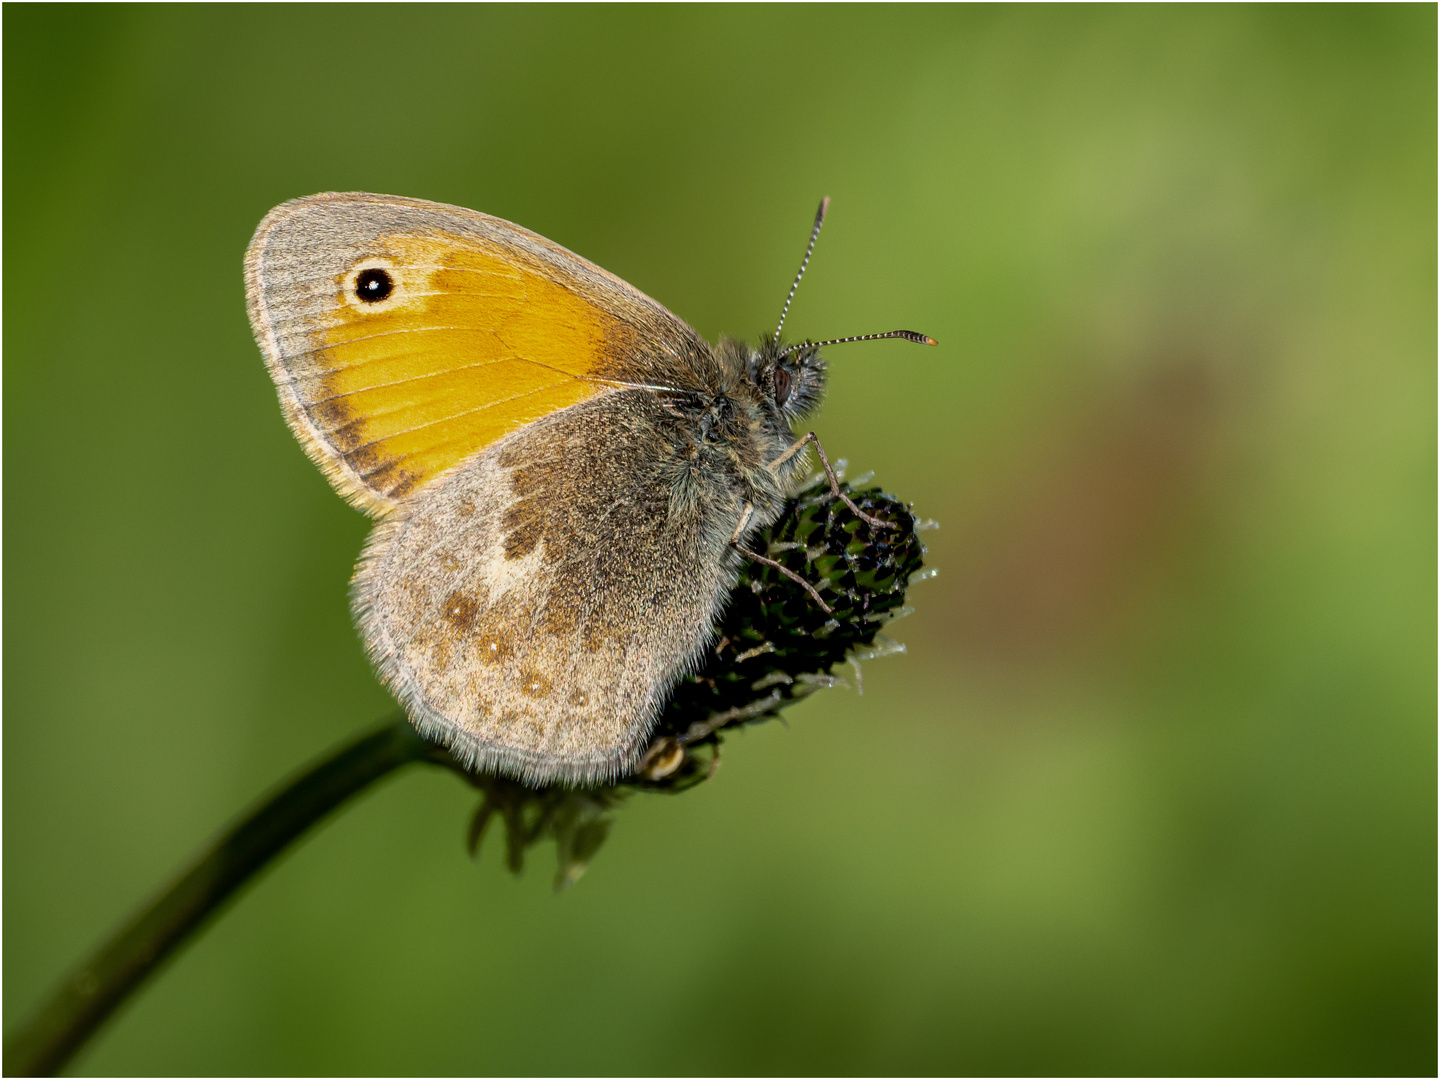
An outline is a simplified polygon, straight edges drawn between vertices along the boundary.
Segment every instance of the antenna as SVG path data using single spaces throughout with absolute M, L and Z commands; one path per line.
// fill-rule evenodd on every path
M 830 345 L 857 341 L 902 338 L 917 343 L 934 346 L 939 344 L 936 340 L 918 332 L 907 330 L 895 330 L 883 333 L 847 337 L 818 342 L 800 342 L 787 347 L 778 354 L 777 360 L 806 346 L 818 348 Z M 805 254 L 788 294 L 773 339 L 777 344 L 791 303 L 806 270 L 815 246 L 831 200 L 826 196 L 820 203 Z
M 812 231 L 804 257 L 787 296 L 774 337 L 778 342 L 789 307 L 807 267 L 825 217 L 828 210 L 830 200 L 828 196 L 823 198 L 817 211 Z
M 917 343 L 935 346 L 939 343 L 929 336 L 911 330 L 894 330 L 888 332 L 839 338 L 818 342 L 801 342 L 790 345 L 778 354 L 777 359 L 782 358 L 790 353 L 803 348 L 810 347 L 818 348 L 836 344 L 859 341 L 901 338 Z

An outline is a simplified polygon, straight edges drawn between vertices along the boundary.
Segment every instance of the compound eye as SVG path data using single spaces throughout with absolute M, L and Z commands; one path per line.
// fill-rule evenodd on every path
M 779 407 L 783 407 L 789 398 L 793 383 L 793 378 L 789 370 L 784 367 L 776 367 L 773 378 L 775 404 Z

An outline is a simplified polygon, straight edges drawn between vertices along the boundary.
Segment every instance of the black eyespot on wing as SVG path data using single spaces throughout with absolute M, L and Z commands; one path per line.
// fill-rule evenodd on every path
M 774 401 L 777 406 L 783 407 L 789 399 L 793 382 L 791 374 L 784 366 L 776 368 L 773 379 L 774 383 Z
M 367 268 L 357 275 L 355 286 L 355 294 L 361 300 L 367 303 L 378 303 L 388 298 L 394 290 L 394 280 L 388 272 L 381 268 Z

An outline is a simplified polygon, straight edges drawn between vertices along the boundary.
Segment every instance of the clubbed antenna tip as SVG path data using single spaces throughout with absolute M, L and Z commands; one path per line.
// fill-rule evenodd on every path
M 938 341 L 926 335 L 911 330 L 895 330 L 883 333 L 845 337 L 817 342 L 800 342 L 787 347 L 778 354 L 781 358 L 802 348 L 809 347 L 817 348 L 849 342 L 900 338 L 917 343 L 933 346 L 938 346 Z

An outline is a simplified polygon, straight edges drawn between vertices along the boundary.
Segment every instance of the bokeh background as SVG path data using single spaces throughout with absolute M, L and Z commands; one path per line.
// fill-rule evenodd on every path
M 449 774 L 402 773 L 327 823 L 262 877 L 107 1028 L 74 1067 L 94 1073 L 1421 1073 L 1436 1070 L 1436 12 L 1434 7 L 92 7 L 5 6 L 4 1024 L 11 1031 L 61 975 L 238 811 L 296 766 L 393 709 L 350 628 L 345 584 L 368 523 L 336 497 L 287 431 L 245 320 L 240 255 L 271 205 L 320 190 L 371 190 L 470 205 L 524 224 L 617 272 L 713 337 L 772 327 L 821 194 L 833 210 L 787 330 L 816 338 L 913 326 L 940 339 L 939 350 L 888 342 L 831 349 L 832 393 L 815 426 L 828 447 L 942 524 L 926 537 L 938 576 L 913 590 L 914 615 L 891 628 L 910 652 L 866 665 L 864 693 L 829 691 L 731 742 L 716 781 L 681 798 L 633 798 L 584 881 L 557 897 L 547 850 L 515 881 L 493 843 L 472 863 L 461 846 L 473 796 Z

